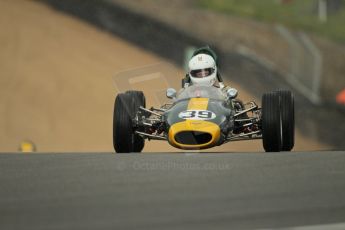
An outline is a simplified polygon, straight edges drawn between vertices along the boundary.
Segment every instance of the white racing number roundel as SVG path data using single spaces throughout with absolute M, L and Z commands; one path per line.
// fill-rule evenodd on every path
M 216 118 L 216 114 L 210 111 L 206 110 L 186 110 L 188 111 L 183 111 L 179 113 L 178 117 L 182 119 L 197 120 L 209 120 L 214 119 Z

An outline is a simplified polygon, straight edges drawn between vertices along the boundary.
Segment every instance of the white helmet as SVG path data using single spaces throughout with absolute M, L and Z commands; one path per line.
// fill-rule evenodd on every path
M 215 61 L 212 56 L 205 54 L 199 54 L 195 56 L 189 61 L 189 74 L 192 84 L 196 85 L 211 86 L 215 83 L 217 76 L 217 69 Z

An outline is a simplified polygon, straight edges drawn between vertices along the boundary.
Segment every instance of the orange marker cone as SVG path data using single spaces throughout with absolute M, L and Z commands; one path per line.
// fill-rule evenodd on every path
M 338 104 L 342 104 L 345 105 L 345 89 L 344 89 L 337 95 L 336 100 Z

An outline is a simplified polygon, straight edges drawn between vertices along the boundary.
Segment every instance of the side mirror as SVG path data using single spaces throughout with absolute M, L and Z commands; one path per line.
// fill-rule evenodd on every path
M 176 90 L 173 88 L 168 88 L 166 92 L 166 94 L 167 98 L 172 99 L 176 98 L 176 94 L 177 94 Z
M 238 93 L 238 91 L 234 88 L 230 88 L 226 91 L 228 98 L 233 99 L 237 97 Z

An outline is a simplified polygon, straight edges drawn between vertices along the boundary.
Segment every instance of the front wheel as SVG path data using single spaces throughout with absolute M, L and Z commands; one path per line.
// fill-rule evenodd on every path
M 295 124 L 294 119 L 294 100 L 293 95 L 290 91 L 284 90 L 281 90 L 269 93 L 263 95 L 262 100 L 262 132 L 263 146 L 266 152 L 291 151 L 294 145 L 294 128 Z
M 294 99 L 293 95 L 290 91 L 284 90 L 277 91 L 280 99 L 280 111 L 281 115 L 282 131 L 282 139 L 281 150 L 284 151 L 291 151 L 294 146 L 294 131 L 295 127 L 294 110 Z
M 142 91 L 136 91 L 132 90 L 125 93 L 130 96 L 131 100 L 131 115 L 132 119 L 134 119 L 138 111 L 140 106 L 145 108 L 146 106 L 146 99 Z M 145 140 L 140 136 L 136 134 L 134 134 L 133 137 L 134 139 L 133 152 L 141 152 L 143 149 L 145 144 Z
M 118 94 L 115 100 L 113 120 L 113 142 L 114 148 L 117 153 L 141 152 L 144 147 L 144 139 L 134 132 L 133 121 L 138 111 L 140 106 L 145 107 L 145 98 L 142 92 L 136 91 L 128 91 L 125 93 Z
M 266 152 L 279 152 L 281 149 L 281 136 L 282 138 L 281 129 L 280 106 L 280 99 L 278 93 L 274 92 L 263 94 L 262 101 L 262 132 L 263 146 Z

